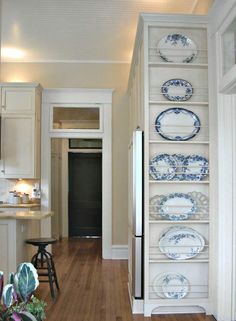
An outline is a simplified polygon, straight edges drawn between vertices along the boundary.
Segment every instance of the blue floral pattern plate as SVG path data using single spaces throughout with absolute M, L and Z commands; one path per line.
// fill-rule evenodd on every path
M 150 174 L 153 179 L 158 180 L 171 180 L 175 175 L 177 164 L 175 158 L 170 155 L 166 154 L 158 154 L 160 155 L 155 155 L 150 161 Z
M 186 277 L 185 277 L 181 274 L 172 272 L 168 272 L 166 273 L 162 273 L 157 275 L 154 279 L 152 284 L 153 290 L 159 297 L 164 298 L 177 299 L 181 299 L 185 297 L 188 293 L 189 291 L 189 282 Z
M 187 36 L 186 35 L 178 34 L 169 34 L 162 38 L 159 42 L 157 46 L 158 53 L 162 59 L 166 62 L 185 63 L 190 63 L 196 58 L 197 54 L 197 47 L 193 40 Z
M 196 114 L 189 110 L 182 108 L 170 108 L 165 110 L 158 115 L 155 121 L 155 128 L 159 135 L 165 139 L 173 141 L 186 141 L 191 139 L 196 136 L 199 131 L 200 131 L 201 123 L 199 118 Z
M 187 81 L 183 79 L 170 79 L 163 84 L 161 88 L 161 91 L 164 97 L 171 101 L 186 101 L 190 99 L 193 93 L 193 89 L 191 84 Z
M 193 215 L 196 211 L 197 210 L 197 206 L 196 202 L 189 194 L 181 193 L 172 193 L 165 196 L 161 198 L 159 205 L 160 210 L 160 215 L 166 219 L 173 221 L 179 221 L 189 219 L 189 217 Z
M 209 168 L 208 160 L 205 158 L 201 156 L 197 155 L 189 155 L 191 156 L 187 156 L 183 162 L 183 168 L 185 180 L 195 181 L 199 181 L 205 178 L 208 174 L 208 166 Z
M 166 229 L 159 240 L 159 245 L 160 251 L 170 258 L 174 260 L 183 260 L 190 259 L 196 256 L 203 250 L 205 245 L 205 241 L 201 234 L 191 228 L 183 226 L 176 226 Z

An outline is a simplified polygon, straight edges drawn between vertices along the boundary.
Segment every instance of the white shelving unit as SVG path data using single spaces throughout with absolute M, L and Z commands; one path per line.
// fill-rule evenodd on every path
M 201 180 L 156 180 L 151 177 L 149 172 L 150 168 L 149 161 L 155 155 L 162 154 L 200 155 L 210 160 L 209 148 L 210 144 L 209 125 L 208 78 L 207 37 L 207 20 L 203 17 L 177 15 L 142 14 L 139 21 L 129 82 L 130 112 L 130 135 L 138 127 L 144 131 L 144 217 L 145 224 L 144 241 L 144 315 L 149 317 L 152 313 L 201 312 L 212 313 L 211 296 L 211 285 L 210 268 L 212 263 L 211 242 L 211 214 L 208 206 L 203 213 L 198 211 L 187 220 L 172 221 L 158 214 L 158 206 L 153 214 L 153 205 L 149 203 L 151 198 L 158 195 L 168 195 L 172 193 L 184 193 L 197 192 L 203 194 L 209 199 L 211 186 L 210 177 L 210 167 L 208 175 Z M 201 124 L 200 131 L 191 139 L 184 141 L 170 141 L 159 135 L 155 128 L 155 119 L 161 112 L 174 107 L 181 107 L 191 111 L 199 117 Z M 165 255 L 159 248 L 159 241 L 165 230 L 175 226 L 184 226 L 193 229 L 203 237 L 205 242 L 204 248 L 196 256 L 186 259 L 172 259 Z M 162 38 L 171 34 L 182 34 L 192 39 L 197 46 L 197 55 L 192 62 L 180 63 L 165 62 L 158 52 L 157 45 Z M 189 284 L 186 295 L 182 298 L 168 298 L 168 286 L 163 293 L 163 286 L 156 284 L 156 278 L 164 273 L 178 273 L 188 280 Z M 185 79 L 192 85 L 193 93 L 190 99 L 186 101 L 170 101 L 163 96 L 161 88 L 164 83 L 172 79 Z

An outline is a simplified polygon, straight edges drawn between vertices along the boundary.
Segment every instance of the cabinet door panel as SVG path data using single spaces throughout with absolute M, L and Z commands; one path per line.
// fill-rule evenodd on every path
M 13 87 L 9 88 L 7 87 L 3 87 L 2 90 L 2 112 L 5 113 L 34 113 L 34 89 L 28 88 L 23 88 L 25 89 Z
M 5 178 L 34 178 L 34 148 L 35 150 L 34 141 L 34 116 L 26 116 L 22 117 L 12 116 L 6 116 L 2 118 L 2 147 L 4 167 L 4 174 Z

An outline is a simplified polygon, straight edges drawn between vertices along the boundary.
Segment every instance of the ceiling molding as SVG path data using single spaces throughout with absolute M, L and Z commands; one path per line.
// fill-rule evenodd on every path
M 32 60 L 9 60 L 1 58 L 1 63 L 59 63 L 78 64 L 129 64 L 132 62 L 130 61 L 104 60 L 52 60 L 48 59 Z

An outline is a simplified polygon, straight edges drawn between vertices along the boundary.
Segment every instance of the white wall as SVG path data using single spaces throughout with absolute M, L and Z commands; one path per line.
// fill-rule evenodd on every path
M 2 81 L 7 82 L 16 81 L 33 82 L 40 82 L 44 88 L 61 88 L 65 87 L 86 88 L 113 88 L 115 91 L 113 95 L 112 118 L 112 138 L 113 148 L 112 152 L 113 162 L 113 211 L 112 215 L 113 223 L 113 244 L 127 244 L 127 217 L 128 213 L 127 180 L 127 168 L 128 124 L 128 99 L 126 92 L 129 70 L 129 64 L 89 64 L 67 63 L 2 63 Z

